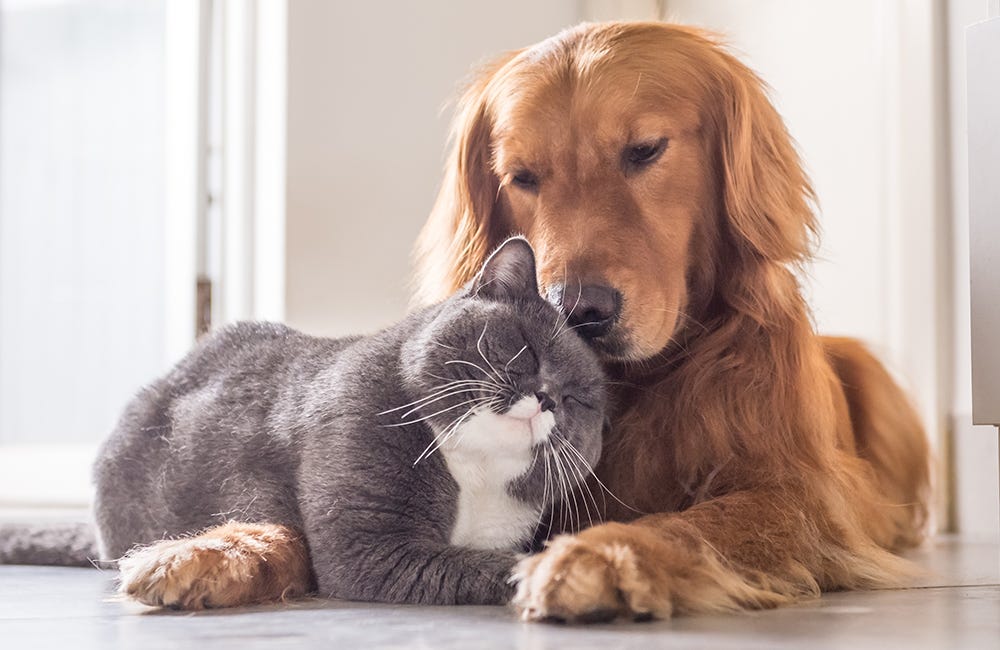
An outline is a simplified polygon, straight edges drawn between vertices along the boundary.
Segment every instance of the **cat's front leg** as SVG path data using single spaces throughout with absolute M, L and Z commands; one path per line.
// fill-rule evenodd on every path
M 370 544 L 361 543 L 347 548 L 312 548 L 320 595 L 340 599 L 431 605 L 502 605 L 509 602 L 515 591 L 509 578 L 517 559 L 515 554 L 403 540 L 391 542 L 373 539 Z

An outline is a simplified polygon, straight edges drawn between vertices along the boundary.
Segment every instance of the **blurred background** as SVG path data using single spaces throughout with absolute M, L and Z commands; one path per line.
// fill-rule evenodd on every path
M 997 432 L 971 425 L 965 75 L 965 28 L 989 16 L 991 0 L 561 0 L 344 2 L 320 0 L 0 0 L 0 508 L 79 508 L 89 500 L 89 461 L 132 393 L 183 355 L 201 329 L 244 318 L 279 319 L 313 334 L 367 333 L 399 319 L 409 306 L 410 250 L 440 184 L 452 99 L 475 66 L 506 50 L 523 47 L 583 20 L 662 19 L 698 25 L 724 33 L 734 50 L 772 85 L 772 97 L 797 140 L 822 204 L 823 248 L 803 276 L 821 332 L 863 337 L 914 394 L 939 462 L 938 527 L 977 536 L 997 536 Z

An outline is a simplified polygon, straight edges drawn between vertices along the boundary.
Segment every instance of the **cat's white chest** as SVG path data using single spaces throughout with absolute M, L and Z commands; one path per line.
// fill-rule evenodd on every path
M 509 495 L 506 486 L 529 469 L 532 461 L 532 442 L 547 435 L 555 421 L 551 413 L 540 413 L 532 420 L 499 415 L 486 411 L 472 416 L 441 449 L 449 470 L 459 487 L 456 517 L 450 540 L 453 545 L 484 549 L 517 549 L 533 535 L 541 510 Z M 521 405 L 522 410 L 531 405 Z

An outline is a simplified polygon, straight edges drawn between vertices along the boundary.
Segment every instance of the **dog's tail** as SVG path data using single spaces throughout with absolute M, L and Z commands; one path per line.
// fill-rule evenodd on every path
M 92 524 L 83 522 L 65 523 L 0 523 L 0 564 L 50 565 L 63 566 L 93 566 L 99 556 L 98 544 L 95 529 Z
M 841 381 L 848 404 L 857 453 L 873 467 L 881 496 L 883 515 L 894 531 L 891 540 L 885 540 L 890 549 L 895 550 L 918 545 L 926 534 L 930 495 L 931 469 L 929 443 L 919 417 L 906 396 L 881 363 L 858 341 L 847 338 L 824 337 L 823 341 L 828 355 Z

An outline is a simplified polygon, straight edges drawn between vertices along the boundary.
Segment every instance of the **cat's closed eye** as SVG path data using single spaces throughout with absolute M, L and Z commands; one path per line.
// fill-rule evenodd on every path
M 563 396 L 563 404 L 567 406 L 578 406 L 593 410 L 594 410 L 594 406 L 573 394 L 567 394 Z
M 508 360 L 504 364 L 504 372 L 515 377 L 520 376 L 527 376 L 537 374 L 539 367 L 538 359 L 531 345 L 525 344 Z

